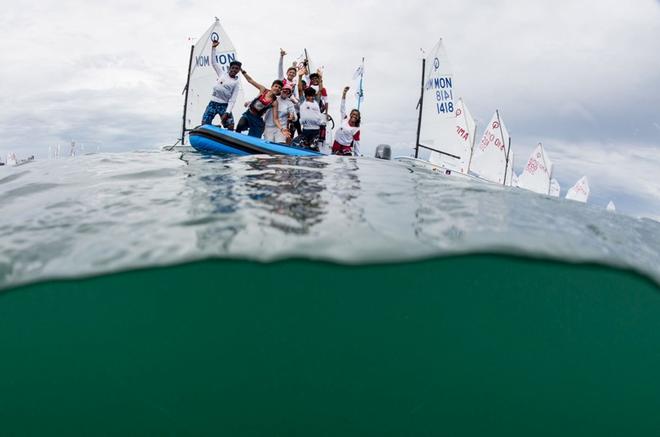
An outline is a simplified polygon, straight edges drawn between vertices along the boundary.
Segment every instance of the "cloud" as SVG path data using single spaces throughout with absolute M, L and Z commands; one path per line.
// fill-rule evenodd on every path
M 657 172 L 660 167 L 660 154 L 657 147 L 651 145 L 630 143 L 570 142 L 557 139 L 549 139 L 543 145 L 554 164 L 553 174 L 559 181 L 562 187 L 562 197 L 567 191 L 580 177 L 587 175 L 591 189 L 590 203 L 605 206 L 610 200 L 614 200 L 619 211 L 635 216 L 660 217 L 660 187 L 657 183 Z M 515 144 L 516 162 L 516 172 L 521 172 L 533 147 L 523 147 Z
M 660 139 L 656 105 L 660 98 L 660 57 L 651 55 L 660 51 L 660 9 L 656 0 L 639 0 L 634 7 L 616 0 L 590 0 L 558 3 L 548 0 L 531 2 L 478 0 L 473 2 L 424 0 L 389 2 L 340 0 L 317 5 L 298 0 L 283 4 L 248 0 L 232 3 L 203 0 L 175 0 L 152 3 L 32 0 L 6 5 L 0 18 L 3 34 L 0 44 L 0 62 L 3 66 L 0 84 L 0 151 L 35 153 L 63 140 L 96 141 L 115 151 L 171 143 L 178 137 L 190 37 L 198 37 L 218 15 L 233 41 L 244 64 L 258 81 L 273 79 L 280 46 L 293 56 L 307 46 L 313 59 L 325 68 L 332 110 L 337 115 L 339 94 L 364 55 L 366 63 L 363 141 L 367 154 L 379 143 L 390 143 L 402 154 L 409 154 L 415 139 L 421 61 L 420 48 L 428 49 L 442 36 L 454 69 L 457 88 L 482 126 L 498 107 L 521 153 L 541 141 L 547 144 L 560 172 L 567 184 L 587 164 L 594 186 L 614 175 L 614 167 L 635 173 L 639 162 L 616 154 L 630 144 L 657 152 Z M 623 184 L 617 188 L 648 203 L 657 193 L 643 185 Z M 611 151 L 621 163 L 617 167 L 602 159 L 601 150 Z M 584 145 L 581 149 L 597 155 L 573 154 L 572 144 Z M 255 91 L 245 86 L 247 98 Z

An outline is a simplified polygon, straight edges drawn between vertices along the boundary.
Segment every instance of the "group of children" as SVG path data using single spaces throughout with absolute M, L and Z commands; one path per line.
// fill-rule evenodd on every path
M 283 70 L 285 51 L 281 49 L 278 70 L 278 79 L 274 80 L 269 88 L 258 83 L 243 69 L 240 62 L 232 61 L 227 72 L 223 71 L 216 59 L 217 42 L 213 42 L 211 55 L 212 65 L 218 76 L 210 101 L 203 116 L 202 124 L 211 124 L 216 115 L 220 116 L 222 127 L 241 133 L 247 131 L 248 135 L 276 143 L 287 144 L 318 150 L 325 141 L 328 117 L 328 101 L 327 92 L 323 85 L 323 77 L 321 70 L 308 74 L 308 66 L 307 62 L 289 67 L 285 74 Z M 349 87 L 344 87 L 340 108 L 341 120 L 335 133 L 332 154 L 359 156 L 360 127 L 361 119 L 359 110 L 355 109 L 346 115 L 346 97 Z M 246 104 L 246 110 L 235 125 L 232 111 L 237 98 L 240 85 L 239 72 L 259 91 L 258 96 Z

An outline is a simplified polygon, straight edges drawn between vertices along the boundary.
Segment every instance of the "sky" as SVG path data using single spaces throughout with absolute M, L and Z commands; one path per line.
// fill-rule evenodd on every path
M 319 3 L 293 0 L 285 3 L 244 0 L 237 2 L 183 0 L 136 3 L 132 1 L 26 0 L 2 6 L 0 51 L 0 158 L 12 150 L 20 158 L 29 155 L 47 159 L 49 146 L 68 145 L 73 139 L 87 151 L 122 151 L 155 148 L 174 143 L 179 135 L 190 45 L 219 17 L 246 68 L 256 80 L 267 84 L 275 78 L 280 47 L 287 50 L 289 62 L 306 47 L 315 63 L 323 66 L 332 111 L 337 112 L 341 88 L 351 84 L 351 78 L 362 57 L 366 57 L 362 137 L 363 153 L 371 155 L 377 144 L 392 144 L 395 154 L 410 155 L 414 146 L 423 50 L 430 50 L 441 36 L 454 71 L 454 85 L 478 123 L 477 139 L 495 109 L 499 109 L 512 137 L 518 174 L 535 145 L 541 141 L 554 164 L 563 193 L 584 174 L 589 178 L 592 191 L 591 203 L 604 206 L 612 199 L 622 213 L 660 219 L 660 47 L 660 0 L 578 0 L 490 1 L 486 0 L 330 1 Z M 244 81 L 243 87 L 249 97 L 252 91 Z

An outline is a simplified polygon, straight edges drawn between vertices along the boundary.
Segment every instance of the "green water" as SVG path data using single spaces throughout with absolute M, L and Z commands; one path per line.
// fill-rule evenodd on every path
M 262 264 L 238 261 L 212 261 L 61 282 L 46 282 L 0 293 L 0 435 L 160 435 L 320 436 L 351 435 L 543 436 L 548 435 L 657 435 L 660 431 L 660 288 L 636 274 L 595 266 L 577 266 L 498 256 L 471 256 L 392 265 L 352 267 L 302 261 Z

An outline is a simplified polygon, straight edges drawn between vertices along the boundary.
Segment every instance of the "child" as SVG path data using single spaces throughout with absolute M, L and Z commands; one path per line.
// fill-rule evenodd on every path
M 248 108 L 242 116 L 235 130 L 240 133 L 247 129 L 249 136 L 260 138 L 263 134 L 265 129 L 265 124 L 263 118 L 264 114 L 272 107 L 274 123 L 280 131 L 284 130 L 276 116 L 278 112 L 278 106 L 277 97 L 280 93 L 282 89 L 282 81 L 278 80 L 272 81 L 271 90 L 253 80 L 244 69 L 242 73 L 248 82 L 259 90 L 260 94 L 248 105 Z
M 346 95 L 351 87 L 344 87 L 340 108 L 341 116 L 341 122 L 339 127 L 335 133 L 335 140 L 332 147 L 332 154 L 339 155 L 352 155 L 359 156 L 360 127 L 361 119 L 360 110 L 353 109 L 348 117 L 346 114 Z

